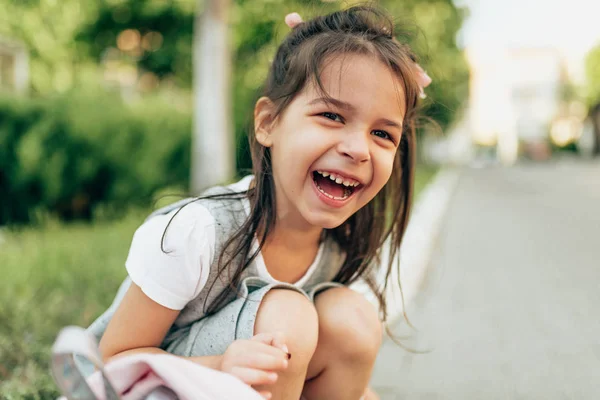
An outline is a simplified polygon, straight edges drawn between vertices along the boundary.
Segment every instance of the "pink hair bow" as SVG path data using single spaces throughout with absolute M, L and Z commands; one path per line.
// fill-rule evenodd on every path
M 429 76 L 422 68 L 418 63 L 415 63 L 416 74 L 417 82 L 420 88 L 420 96 L 422 99 L 426 98 L 426 94 L 424 93 L 424 89 L 432 83 L 432 79 Z
M 293 28 L 303 22 L 302 18 L 298 13 L 294 12 L 286 15 L 285 20 L 286 24 L 291 28 Z
M 414 63 L 415 67 L 417 82 L 420 88 L 420 97 L 425 98 L 426 96 L 423 90 L 432 83 L 432 80 L 426 72 L 422 68 L 418 63 Z M 303 22 L 302 17 L 298 13 L 294 12 L 286 15 L 285 22 L 289 27 L 293 29 L 298 25 Z

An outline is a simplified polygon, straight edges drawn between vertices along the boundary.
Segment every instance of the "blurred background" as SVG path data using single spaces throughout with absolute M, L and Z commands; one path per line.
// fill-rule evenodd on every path
M 246 135 L 251 123 L 252 111 L 277 46 L 289 30 L 283 20 L 286 13 L 297 11 L 306 19 L 357 3 L 353 1 L 309 0 L 0 0 L 0 303 L 0 394 L 6 398 L 55 398 L 58 394 L 48 374 L 49 348 L 59 329 L 67 324 L 86 326 L 108 305 L 125 274 L 123 266 L 133 232 L 152 208 L 213 184 L 232 181 L 251 168 Z M 472 250 L 474 237 L 490 240 L 477 246 L 483 258 L 514 247 L 508 239 L 515 226 L 535 226 L 541 253 L 548 255 L 544 232 L 575 232 L 578 238 L 569 249 L 563 236 L 555 238 L 570 264 L 600 266 L 582 245 L 593 236 L 598 222 L 600 135 L 600 3 L 583 0 L 375 0 L 395 17 L 405 34 L 398 39 L 411 43 L 433 81 L 427 92 L 423 113 L 437 124 L 424 124 L 419 131 L 419 165 L 417 173 L 417 196 L 439 170 L 452 169 L 463 171 L 451 215 L 465 208 L 466 217 L 449 223 L 440 245 L 444 254 L 445 238 L 466 237 L 465 241 L 451 246 Z M 500 237 L 483 232 L 503 233 L 495 221 L 484 219 L 509 204 L 520 219 Z M 575 224 L 541 217 L 573 215 L 574 210 L 582 214 Z M 524 192 L 550 203 L 526 212 L 536 205 Z M 588 286 L 600 276 L 585 272 Z M 386 364 L 403 365 L 397 356 Z M 535 265 L 541 259 L 534 257 L 527 265 Z M 537 254 L 532 243 L 527 254 Z M 464 222 L 474 221 L 470 232 Z M 455 398 L 468 398 L 460 390 Z M 385 389 L 387 377 L 378 384 Z M 506 223 L 516 214 L 507 213 Z

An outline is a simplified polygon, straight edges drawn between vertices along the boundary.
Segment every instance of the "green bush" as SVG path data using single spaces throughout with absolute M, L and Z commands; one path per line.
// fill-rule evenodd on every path
M 36 210 L 48 211 L 64 219 L 91 218 L 98 207 L 117 211 L 127 206 L 148 204 L 153 192 L 165 186 L 187 187 L 190 163 L 191 115 L 157 102 L 139 102 L 132 105 L 125 103 L 116 95 L 105 92 L 98 94 L 72 92 L 55 97 L 40 99 L 0 98 L 0 205 L 0 224 L 30 221 Z

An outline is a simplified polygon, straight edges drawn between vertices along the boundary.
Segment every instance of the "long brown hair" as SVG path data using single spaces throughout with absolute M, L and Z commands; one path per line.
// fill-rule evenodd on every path
M 328 236 L 337 242 L 346 255 L 345 260 L 334 281 L 347 285 L 362 277 L 378 299 L 383 322 L 387 319 L 385 291 L 408 221 L 412 200 L 415 163 L 415 126 L 414 121 L 419 95 L 419 89 L 414 70 L 415 57 L 407 45 L 395 39 L 394 22 L 383 10 L 370 6 L 357 6 L 309 20 L 298 25 L 288 34 L 279 47 L 271 66 L 262 94 L 270 99 L 275 105 L 274 120 L 310 82 L 315 82 L 325 98 L 330 98 L 324 88 L 320 78 L 321 69 L 328 59 L 349 54 L 365 54 L 376 57 L 394 73 L 402 88 L 397 93 L 403 94 L 406 107 L 401 141 L 394 160 L 393 171 L 389 180 L 373 200 L 355 213 L 339 227 L 324 231 L 324 235 Z M 254 186 L 247 191 L 218 197 L 248 197 L 251 205 L 250 215 L 243 225 L 226 243 L 223 251 L 219 257 L 219 275 L 222 279 L 225 271 L 235 271 L 227 279 L 234 290 L 237 286 L 242 272 L 255 258 L 275 224 L 275 190 L 269 149 L 257 143 L 252 129 L 248 135 L 253 164 Z M 385 274 L 385 284 L 379 288 L 374 275 L 378 268 L 383 246 L 389 246 L 389 261 Z M 227 299 L 227 292 L 222 292 L 206 309 L 207 313 L 213 313 L 222 307 Z M 253 239 L 259 233 L 259 249 L 248 257 Z M 233 262 L 240 262 L 235 269 L 228 268 Z

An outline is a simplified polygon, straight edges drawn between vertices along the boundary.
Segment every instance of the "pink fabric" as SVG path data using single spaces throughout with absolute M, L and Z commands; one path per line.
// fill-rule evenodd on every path
M 162 385 L 166 386 L 173 390 L 181 400 L 238 400 L 242 399 L 255 400 L 262 400 L 262 396 L 249 386 L 231 375 L 202 366 L 185 359 L 166 354 L 137 354 L 116 359 L 105 366 L 105 370 L 114 388 L 123 400 L 137 400 L 141 399 L 152 390 Z M 104 394 L 101 375 L 98 371 L 88 379 L 90 386 L 100 400 L 105 398 Z

